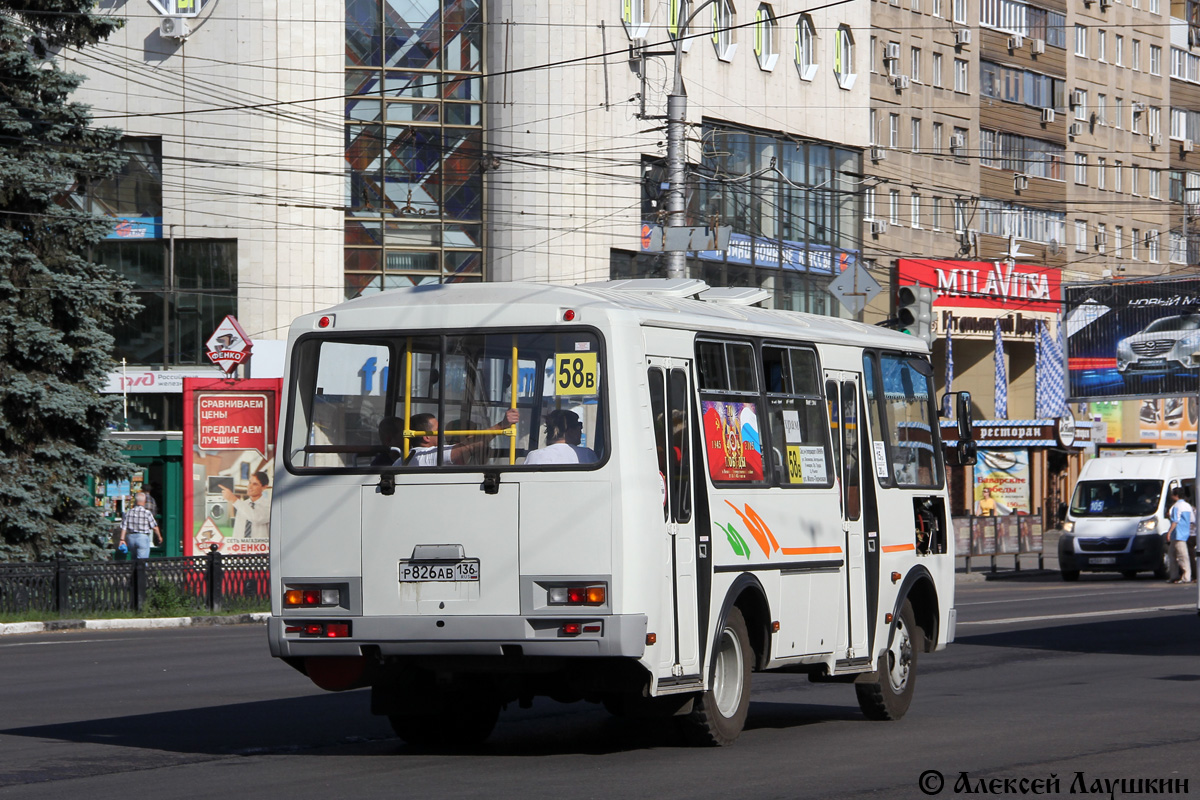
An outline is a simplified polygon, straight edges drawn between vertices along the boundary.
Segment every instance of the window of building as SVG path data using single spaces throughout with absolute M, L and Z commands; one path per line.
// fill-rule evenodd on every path
M 1160 0 L 1149 0 L 1148 7 L 1149 12 L 1153 14 L 1160 14 Z
M 877 53 L 878 37 L 873 34 L 870 38 L 870 46 L 868 54 L 869 66 L 870 72 L 874 74 L 878 74 L 877 63 Z
M 899 133 L 900 115 L 892 112 L 889 116 L 889 133 L 888 146 L 896 149 L 899 145 Z
M 967 0 L 953 0 L 953 22 L 960 24 L 967 24 Z
M 1087 30 L 1086 26 L 1079 24 L 1074 25 L 1075 35 L 1075 55 L 1081 57 L 1087 58 Z
M 1107 95 L 1102 93 L 1098 93 L 1096 99 L 1096 111 L 1098 124 L 1107 126 L 1108 122 L 1107 117 Z
M 1141 170 L 1139 166 L 1135 164 L 1130 166 L 1130 193 L 1136 196 L 1140 196 L 1140 176 Z
M 962 59 L 955 59 L 955 86 L 954 88 L 956 92 L 965 93 L 969 93 L 969 62 Z
M 899 209 L 900 211 L 900 191 L 894 189 L 889 191 L 889 221 L 896 225 L 900 224 Z
M 1065 214 L 1023 206 L 1004 201 L 984 198 L 979 200 L 979 230 L 984 233 L 1006 237 L 1011 236 L 1022 240 L 1045 244 L 1064 241 Z
M 1105 63 L 1107 55 L 1107 32 L 1103 29 L 1099 29 L 1097 35 L 1097 60 Z
M 943 58 L 942 54 L 936 52 L 932 54 L 932 85 L 937 88 L 943 88 Z
M 930 224 L 932 229 L 936 231 L 941 231 L 943 222 L 942 215 L 943 198 L 936 196 L 932 198 L 930 217 Z
M 1113 252 L 1118 258 L 1122 258 L 1123 242 L 1123 230 L 1122 226 L 1115 226 L 1113 240 Z
M 1161 65 L 1162 47 L 1155 45 L 1150 45 L 1150 74 L 1156 76 L 1161 76 Z
M 1086 252 L 1088 247 L 1087 240 L 1087 224 L 1085 220 L 1075 220 L 1074 226 L 1075 230 L 1075 250 L 1078 252 Z
M 878 124 L 878 111 L 875 109 L 870 109 L 869 114 L 869 144 L 873 146 L 878 144 L 878 132 L 877 128 Z
M 980 9 L 980 26 L 996 29 L 1008 33 L 1021 35 L 1027 38 L 1043 40 L 1047 46 L 1066 48 L 1065 16 L 1062 12 L 1052 11 L 1017 0 L 981 0 Z
M 645 0 L 622 0 L 622 19 L 628 36 L 632 39 L 645 38 L 649 30 L 645 10 Z
M 957 198 L 953 201 L 954 215 L 954 227 L 955 233 L 961 234 L 968 230 L 967 200 Z
M 1075 104 L 1075 120 L 1088 121 L 1088 91 L 1084 89 L 1076 89 L 1073 93 L 1073 101 Z
M 691 17 L 693 8 L 693 0 L 668 0 L 668 8 L 667 27 L 669 37 L 674 40 L 680 40 L 680 47 L 685 52 L 690 50 L 693 39 L 688 33 L 688 21 Z
M 910 202 L 911 228 L 920 228 L 921 197 L 919 193 L 911 193 Z
M 1116 98 L 1113 119 L 1114 128 L 1121 129 L 1123 128 L 1123 122 L 1122 117 L 1124 106 L 1122 97 L 1118 96 Z
M 1086 154 L 1080 153 L 1076 153 L 1074 157 L 1075 159 L 1075 183 L 1079 185 L 1087 185 L 1087 158 Z
M 1148 193 L 1150 198 L 1157 199 L 1161 199 L 1161 170 L 1157 169 L 1149 169 L 1148 188 Z
M 1135 228 L 1131 230 L 1130 243 L 1130 258 L 1135 261 L 1140 259 L 1141 239 L 1139 229 Z
M 980 61 L 980 90 L 982 95 L 1013 103 L 1022 103 L 1033 107 L 1055 109 L 1065 106 L 1065 82 L 1061 79 L 1022 69 L 987 61 Z
M 1131 39 L 1130 56 L 1131 68 L 1136 71 L 1141 71 L 1141 41 L 1138 39 Z
M 1105 223 L 1097 223 L 1096 244 L 1096 250 L 1100 253 L 1105 253 L 1107 246 L 1107 228 Z
M 875 219 L 876 207 L 876 187 L 868 187 L 864 193 L 864 218 L 869 221 Z
M 731 61 L 736 51 L 735 31 L 736 27 L 736 16 L 732 0 L 716 0 L 712 6 L 712 29 L 711 38 L 717 57 L 723 61 Z
M 813 20 L 808 15 L 802 15 L 796 23 L 796 54 L 795 58 L 797 70 L 801 79 L 807 81 L 813 80 L 817 74 L 819 66 L 817 60 L 817 40 Z M 874 52 L 875 48 L 873 43 L 872 49 L 872 69 L 874 69 Z M 876 37 L 871 37 L 874 43 Z
M 1135 134 L 1141 134 L 1143 125 L 1143 119 L 1145 115 L 1145 105 L 1140 101 L 1134 101 L 1131 105 L 1131 124 L 1130 131 Z
M 1107 181 L 1107 161 L 1105 157 L 1097 157 L 1097 182 L 1096 187 L 1101 190 L 1105 190 Z
M 980 166 L 1002 169 L 1055 180 L 1064 180 L 1064 148 L 1062 144 L 981 128 L 979 143 Z
M 921 68 L 921 49 L 913 46 L 910 51 L 910 78 L 913 83 L 922 83 Z
M 759 5 L 756 11 L 756 22 L 754 27 L 756 59 L 761 69 L 768 71 L 773 69 L 778 58 L 777 37 L 778 24 L 773 9 L 769 4 L 764 3 Z
M 1146 260 L 1153 263 L 1158 263 L 1160 259 L 1159 248 L 1159 231 L 1150 231 L 1146 233 L 1145 243 L 1146 245 Z
M 848 26 L 843 25 L 838 28 L 835 36 L 834 73 L 840 87 L 845 90 L 850 90 L 853 86 L 856 77 L 855 68 L 855 46 L 853 36 Z
M 969 137 L 969 132 L 967 128 L 954 126 L 950 144 L 951 153 L 960 159 L 966 157 L 970 142 Z
M 1119 34 L 1115 35 L 1114 48 L 1115 51 L 1114 56 L 1115 64 L 1118 66 L 1124 66 L 1124 37 Z
M 1113 171 L 1113 191 L 1118 193 L 1122 191 L 1122 187 L 1123 165 L 1121 161 L 1115 161 Z
M 910 128 L 911 148 L 913 152 L 919 152 L 921 145 L 920 139 L 921 119 L 913 117 L 910 121 Z
M 1169 253 L 1168 257 L 1170 262 L 1181 264 L 1186 263 L 1186 238 L 1181 232 L 1171 231 L 1169 234 Z
M 934 121 L 932 125 L 932 136 L 931 151 L 935 154 L 942 154 L 944 145 L 944 123 Z
M 943 17 L 943 0 L 932 0 L 932 16 L 939 18 Z

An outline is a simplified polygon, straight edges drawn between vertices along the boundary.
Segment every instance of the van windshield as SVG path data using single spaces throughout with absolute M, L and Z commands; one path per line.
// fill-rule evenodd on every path
M 1142 517 L 1154 514 L 1158 510 L 1163 484 L 1161 480 L 1092 480 L 1078 482 L 1071 502 L 1070 513 L 1076 517 Z

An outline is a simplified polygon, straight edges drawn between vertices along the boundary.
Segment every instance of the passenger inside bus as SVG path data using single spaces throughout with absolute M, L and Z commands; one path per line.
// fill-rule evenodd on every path
M 545 440 L 546 446 L 528 453 L 524 463 L 528 465 L 537 465 L 594 463 L 599 459 L 592 450 L 581 446 L 583 423 L 575 412 L 567 410 L 554 410 L 547 414 L 545 420 L 546 433 Z
M 425 435 L 413 437 L 412 444 L 408 457 L 397 460 L 394 464 L 419 467 L 438 466 L 438 438 L 439 424 L 436 416 L 430 413 L 422 413 L 413 416 L 410 421 L 410 428 L 414 431 L 423 431 Z M 471 463 L 487 448 L 490 438 L 487 436 L 477 436 L 455 443 L 444 444 L 441 449 L 443 463 L 447 464 L 462 465 Z M 511 408 L 506 410 L 504 417 L 501 421 L 489 429 L 499 432 L 518 423 L 520 418 L 519 411 Z
M 402 420 L 398 417 L 390 416 L 382 418 L 378 425 L 379 437 L 382 447 L 387 448 L 386 452 L 379 453 L 371 462 L 371 466 L 385 466 L 394 464 L 402 459 L 403 425 Z

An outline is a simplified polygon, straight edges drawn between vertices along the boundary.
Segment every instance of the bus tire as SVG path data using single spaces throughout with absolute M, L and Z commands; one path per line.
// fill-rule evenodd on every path
M 387 715 L 394 733 L 408 744 L 422 748 L 455 748 L 468 747 L 480 744 L 489 737 L 497 723 L 501 704 L 497 699 L 484 695 L 469 693 L 460 697 L 443 696 L 440 710 L 436 712 L 397 712 Z
M 879 680 L 868 683 L 856 683 L 855 687 L 860 708 L 866 717 L 873 720 L 897 720 L 904 716 L 910 705 L 915 690 L 917 659 L 917 644 L 925 636 L 916 625 L 911 603 L 906 599 L 891 629 L 888 649 L 881 657 L 876 675 Z
M 735 606 L 730 608 L 721 630 L 714 653 L 711 677 L 708 689 L 695 698 L 692 711 L 683 720 L 683 733 L 690 744 L 705 746 L 725 746 L 733 744 L 743 729 L 748 714 L 753 653 L 746 624 L 740 610 Z

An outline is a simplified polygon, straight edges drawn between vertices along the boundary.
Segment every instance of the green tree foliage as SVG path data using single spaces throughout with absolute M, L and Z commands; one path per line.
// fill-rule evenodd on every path
M 0 561 L 38 560 L 62 553 L 71 558 L 95 557 L 106 531 L 98 510 L 92 507 L 87 480 L 92 475 L 114 477 L 126 469 L 118 451 L 105 432 L 119 399 L 98 394 L 112 366 L 112 326 L 138 310 L 128 283 L 111 269 L 87 261 L 88 247 L 106 236 L 112 222 L 72 209 L 65 201 L 66 193 L 113 173 L 121 162 L 118 130 L 92 128 L 89 108 L 68 99 L 82 79 L 59 69 L 52 56 L 62 49 L 90 46 L 107 37 L 120 23 L 95 14 L 93 0 L 0 0 Z

